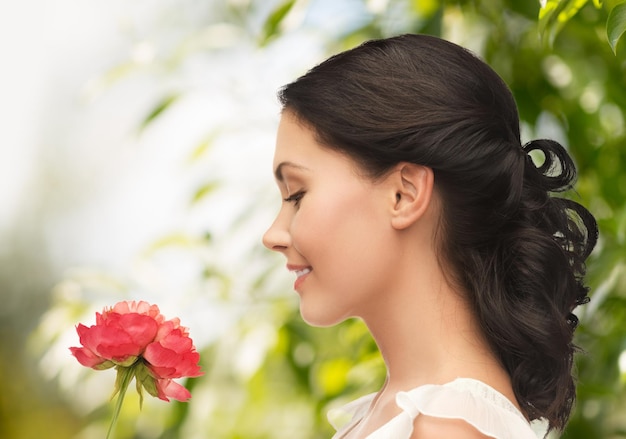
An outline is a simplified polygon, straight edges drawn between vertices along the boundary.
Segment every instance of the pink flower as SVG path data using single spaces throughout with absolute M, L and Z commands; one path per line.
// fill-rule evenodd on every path
M 199 365 L 200 357 L 194 346 L 187 329 L 181 325 L 178 318 L 167 320 L 161 315 L 157 305 L 151 305 L 144 301 L 118 302 L 111 308 L 105 308 L 102 313 L 96 313 L 96 324 L 88 327 L 79 323 L 76 328 L 82 347 L 71 347 L 70 351 L 83 366 L 99 370 L 116 367 L 117 375 L 114 397 L 119 391 L 119 395 L 111 425 L 107 434 L 108 438 L 115 424 L 127 388 L 134 377 L 137 383 L 137 389 L 142 401 L 142 388 L 152 395 L 168 402 L 171 398 L 181 401 L 187 401 L 191 396 L 190 392 L 183 386 L 173 381 L 173 378 L 196 377 L 203 375 Z

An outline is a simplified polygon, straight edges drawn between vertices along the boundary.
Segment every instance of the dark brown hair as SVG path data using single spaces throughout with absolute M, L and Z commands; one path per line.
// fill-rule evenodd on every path
M 578 321 L 572 312 L 577 305 L 588 302 L 588 289 L 583 283 L 586 259 L 597 241 L 597 226 L 594 217 L 576 201 L 550 195 L 571 188 L 576 176 L 573 161 L 561 145 L 551 140 L 536 140 L 521 146 L 518 111 L 512 95 L 505 83 L 489 66 L 467 50 L 439 38 L 423 35 L 406 35 L 380 40 L 374 40 L 329 58 L 278 92 L 281 104 L 313 129 L 322 145 L 347 153 L 373 178 L 381 176 L 399 162 L 411 162 L 430 167 L 434 171 L 436 188 L 443 201 L 440 255 L 455 282 L 462 287 L 490 345 L 510 375 L 517 400 L 529 419 L 546 418 L 551 429 L 564 429 L 576 395 L 572 370 L 575 348 L 571 339 Z M 543 163 L 537 167 L 528 153 L 539 151 Z

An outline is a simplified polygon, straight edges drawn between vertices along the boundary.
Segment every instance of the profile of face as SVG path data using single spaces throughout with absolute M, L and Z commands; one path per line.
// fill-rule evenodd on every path
M 354 160 L 339 152 L 322 146 L 317 142 L 314 133 L 287 110 L 282 115 L 277 134 L 274 162 L 275 175 L 283 200 L 280 210 L 274 222 L 264 235 L 263 242 L 267 248 L 281 253 L 287 258 L 287 268 L 297 276 L 293 287 L 300 296 L 300 308 L 303 319 L 312 325 L 326 326 L 338 323 L 350 317 L 364 317 L 376 309 L 393 275 L 393 228 L 390 222 L 390 212 L 396 200 L 394 192 L 384 180 L 373 180 L 363 175 Z

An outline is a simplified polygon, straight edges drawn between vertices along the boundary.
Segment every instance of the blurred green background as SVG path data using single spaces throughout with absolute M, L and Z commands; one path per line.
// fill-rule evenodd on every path
M 619 36 L 625 7 L 621 1 L 547 1 L 542 6 L 536 1 L 302 0 L 293 1 L 223 0 L 48 2 L 31 0 L 0 7 L 3 29 L 3 146 L 6 151 L 1 174 L 0 325 L 0 438 L 103 438 L 111 415 L 114 372 L 83 369 L 66 349 L 79 343 L 73 327 L 79 322 L 93 324 L 95 312 L 120 300 L 143 299 L 158 304 L 166 317 L 180 316 L 202 354 L 203 377 L 186 382 L 194 397 L 188 404 L 147 399 L 140 413 L 135 395 L 126 397 L 116 438 L 329 438 L 333 433 L 326 419 L 327 410 L 379 387 L 385 368 L 363 325 L 354 320 L 329 329 L 311 329 L 302 322 L 281 258 L 264 250 L 259 241 L 279 204 L 271 175 L 274 130 L 278 120 L 276 89 L 328 55 L 367 40 L 411 31 L 440 35 L 474 50 L 499 72 L 511 87 L 519 104 L 524 139 L 551 137 L 568 146 L 580 170 L 574 198 L 590 208 L 601 224 L 600 243 L 588 262 L 592 302 L 577 311 L 582 322 L 576 338 L 583 351 L 577 358 L 578 400 L 564 438 L 626 438 L 626 124 L 626 44 L 609 45 L 606 24 Z

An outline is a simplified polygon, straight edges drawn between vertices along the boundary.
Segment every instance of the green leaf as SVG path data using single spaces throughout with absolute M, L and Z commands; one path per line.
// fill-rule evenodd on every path
M 159 102 L 145 118 L 141 124 L 140 131 L 144 129 L 153 121 L 159 116 L 177 100 L 179 96 L 177 94 L 173 94 L 165 97 Z
M 150 395 L 154 397 L 158 397 L 158 391 L 156 383 L 156 379 L 153 377 L 145 363 L 141 362 L 136 366 L 135 375 L 137 390 L 140 396 L 140 407 L 143 399 L 142 389 L 145 389 Z
M 121 367 L 129 367 L 133 365 L 137 360 L 137 356 L 129 356 L 125 361 L 121 362 L 116 362 L 117 365 Z
M 189 156 L 188 161 L 191 163 L 195 162 L 204 156 L 211 148 L 213 144 L 215 137 L 214 135 L 210 135 L 202 141 L 197 145 Z
M 559 0 L 547 0 L 539 10 L 538 22 L 538 26 L 541 39 L 545 41 L 547 39 L 551 46 L 555 33 L 553 30 L 558 15 L 563 8 L 566 2 Z
M 210 182 L 203 185 L 197 189 L 192 199 L 192 205 L 197 203 L 213 192 L 219 185 L 217 182 Z
M 626 31 L 626 2 L 622 2 L 614 7 L 609 14 L 607 22 L 607 35 L 609 43 L 614 53 L 617 54 L 617 44 Z
M 106 361 L 100 364 L 93 367 L 95 371 L 96 370 L 105 370 L 114 367 L 115 365 L 116 364 L 109 360 L 106 360 Z
M 589 0 L 571 0 L 568 1 L 565 9 L 559 14 L 558 19 L 561 22 L 567 22 L 577 14 L 579 10 L 583 8 L 587 4 Z
M 274 9 L 265 22 L 260 40 L 260 45 L 263 46 L 270 40 L 277 35 L 282 22 L 297 1 L 295 0 L 287 0 Z
M 547 0 L 541 7 L 539 11 L 539 22 L 540 28 L 548 26 L 551 21 L 553 21 L 558 14 L 565 6 L 568 0 Z

